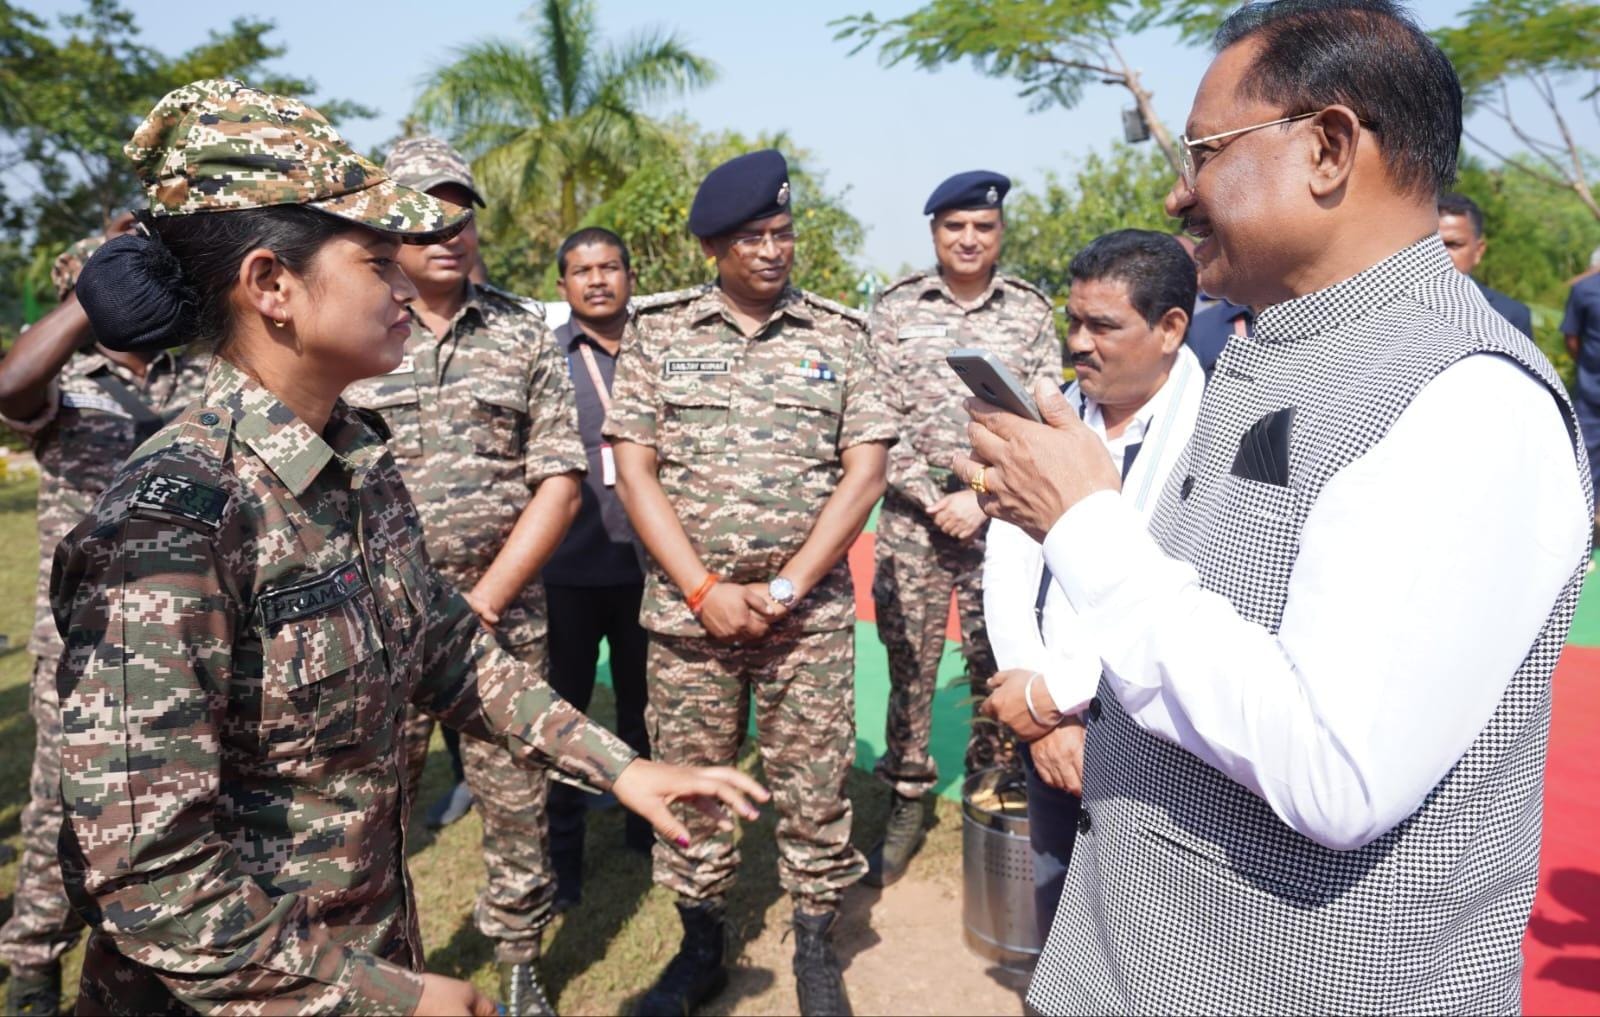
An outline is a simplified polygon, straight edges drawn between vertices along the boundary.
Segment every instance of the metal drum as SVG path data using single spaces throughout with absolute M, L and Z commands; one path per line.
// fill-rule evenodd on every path
M 1003 968 L 1022 975 L 1031 971 L 1042 949 L 1036 918 L 1032 856 L 1026 807 L 1026 786 L 1020 775 L 993 768 L 974 773 L 964 781 L 962 789 L 964 895 L 963 914 L 965 942 L 971 951 Z

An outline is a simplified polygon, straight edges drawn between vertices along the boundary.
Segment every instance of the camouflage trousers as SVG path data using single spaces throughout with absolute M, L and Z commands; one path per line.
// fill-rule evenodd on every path
M 59 866 L 58 838 L 64 817 L 60 797 L 60 754 L 61 728 L 58 697 L 55 681 L 58 657 L 37 658 L 30 690 L 30 710 L 36 726 L 36 741 L 30 777 L 30 799 L 21 816 L 23 854 L 13 898 L 13 914 L 0 931 L 0 962 L 10 969 L 42 968 L 56 961 L 76 944 L 84 923 L 68 903 Z
M 986 695 L 985 681 L 997 671 L 984 624 L 982 596 L 983 538 L 962 544 L 944 534 L 917 505 L 891 492 L 881 508 L 876 535 L 873 590 L 879 636 L 887 651 L 891 684 L 886 725 L 886 751 L 874 771 L 900 795 L 918 798 L 932 789 L 939 774 L 930 750 L 932 710 L 945 643 L 951 593 L 955 591 L 967 679 L 975 695 Z M 974 702 L 965 759 L 966 773 L 1015 760 L 1011 736 L 978 715 Z
M 647 721 L 654 759 L 678 765 L 732 765 L 743 743 L 752 699 L 765 782 L 773 794 L 780 883 L 798 906 L 811 913 L 834 912 L 844 891 L 864 874 L 866 862 L 850 842 L 852 808 L 844 787 L 855 756 L 853 630 L 802 634 L 779 630 L 768 641 L 734 647 L 706 639 L 650 634 Z M 677 810 L 690 832 L 692 843 L 685 849 L 658 837 L 654 851 L 654 881 L 691 901 L 722 901 L 735 880 L 740 856 L 732 832 L 719 832 L 714 821 L 687 807 Z
M 543 928 L 550 923 L 555 884 L 549 856 L 547 806 L 549 780 L 544 771 L 531 771 L 518 766 L 504 746 L 462 736 L 461 749 L 466 781 L 474 796 L 474 807 L 481 819 L 486 882 L 477 899 L 474 914 L 477 930 L 495 944 L 497 962 L 520 962 L 539 958 Z M 405 731 L 409 789 L 414 801 L 434 724 L 433 717 L 414 709 L 408 715 Z M 548 680 L 548 659 L 544 639 L 507 650 Z

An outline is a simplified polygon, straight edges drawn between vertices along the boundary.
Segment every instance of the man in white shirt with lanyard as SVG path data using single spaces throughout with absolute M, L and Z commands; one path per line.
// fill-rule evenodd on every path
M 985 509 L 1040 538 L 1052 573 L 1093 633 L 1103 672 L 1099 686 L 1033 696 L 1040 717 L 1083 710 L 1093 698 L 1083 759 L 1080 833 L 1028 1003 L 1043 1013 L 1243 1012 L 1518 1013 L 1523 940 L 1536 887 L 1553 671 L 1571 623 L 1587 560 L 1592 490 L 1571 401 L 1547 359 L 1456 271 L 1438 235 L 1437 195 L 1454 178 L 1461 134 L 1462 89 L 1448 59 L 1402 8 L 1385 0 L 1284 0 L 1247 6 L 1224 21 L 1178 148 L 1184 164 L 1166 207 L 1196 239 L 1200 282 L 1207 291 L 1259 310 L 1253 334 L 1230 339 L 1215 368 L 1192 436 L 1148 523 L 1121 497 L 1118 466 L 1055 391 L 1038 391 L 1046 426 L 971 403 L 973 454 L 955 463 L 963 479 L 986 490 Z M 993 691 L 985 708 L 1024 735 L 1034 730 L 1023 681 Z
M 1064 390 L 1067 402 L 1103 443 L 1122 472 L 1124 498 L 1146 520 L 1194 427 L 1205 382 L 1204 371 L 1184 340 L 1196 291 L 1195 267 L 1186 252 L 1170 234 L 1129 229 L 1101 235 L 1077 254 L 1068 268 L 1072 286 L 1067 304 L 1067 351 L 1078 378 Z M 1074 686 L 1098 681 L 1100 662 L 1092 637 L 1059 586 L 1048 578 L 1042 545 L 1016 526 L 998 520 L 992 523 L 984 564 L 984 613 L 999 669 L 994 685 L 1013 677 L 1057 690 L 1054 699 L 1066 698 Z M 1028 745 L 1022 756 L 1027 773 L 1029 814 L 1036 892 L 1036 916 L 1042 935 L 1049 930 L 1076 835 L 1084 725 L 1078 716 L 1068 716 Z

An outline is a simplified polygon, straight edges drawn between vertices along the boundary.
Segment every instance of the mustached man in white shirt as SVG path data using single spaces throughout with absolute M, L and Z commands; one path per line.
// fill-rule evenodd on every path
M 1198 360 L 1184 342 L 1197 287 L 1194 265 L 1176 239 L 1164 233 L 1129 229 L 1102 235 L 1079 252 L 1070 265 L 1067 348 L 1078 377 L 1065 391 L 1066 400 L 1104 444 L 1123 476 L 1122 497 L 1146 520 L 1194 428 L 1206 378 Z M 995 685 L 1015 676 L 1049 690 L 1053 702 L 1069 701 L 1072 689 L 1099 682 L 1100 660 L 1092 633 L 1045 569 L 1043 546 L 1017 526 L 995 520 L 984 561 L 985 619 L 1000 670 Z M 1024 754 L 1036 892 L 1036 916 L 1043 936 L 1053 917 L 1077 831 L 1084 724 L 1072 714 L 1032 742 Z

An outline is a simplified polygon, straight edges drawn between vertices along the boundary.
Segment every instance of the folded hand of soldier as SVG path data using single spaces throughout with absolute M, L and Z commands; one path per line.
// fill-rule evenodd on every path
M 674 816 L 670 806 L 678 802 L 686 803 L 716 821 L 719 830 L 731 830 L 733 813 L 751 822 L 760 816 L 751 799 L 764 803 L 770 799 L 770 793 L 753 779 L 733 767 L 697 767 L 675 766 L 640 758 L 628 763 L 610 789 L 621 804 L 649 822 L 660 835 L 682 847 L 691 844 L 687 827 Z
M 965 490 L 945 495 L 932 505 L 929 510 L 930 517 L 937 527 L 948 536 L 963 543 L 968 542 L 979 533 L 988 518 L 981 506 L 976 492 Z
M 432 1017 L 436 1015 L 458 1015 L 467 1014 L 473 1017 L 493 1017 L 501 1011 L 495 1001 L 475 988 L 471 983 L 435 974 L 422 974 L 423 986 L 421 995 L 413 1014 L 419 1017 Z
M 701 607 L 700 621 L 712 638 L 721 642 L 734 643 L 760 640 L 768 634 L 771 619 L 765 612 L 765 605 L 770 603 L 764 585 L 718 582 L 707 594 Z

